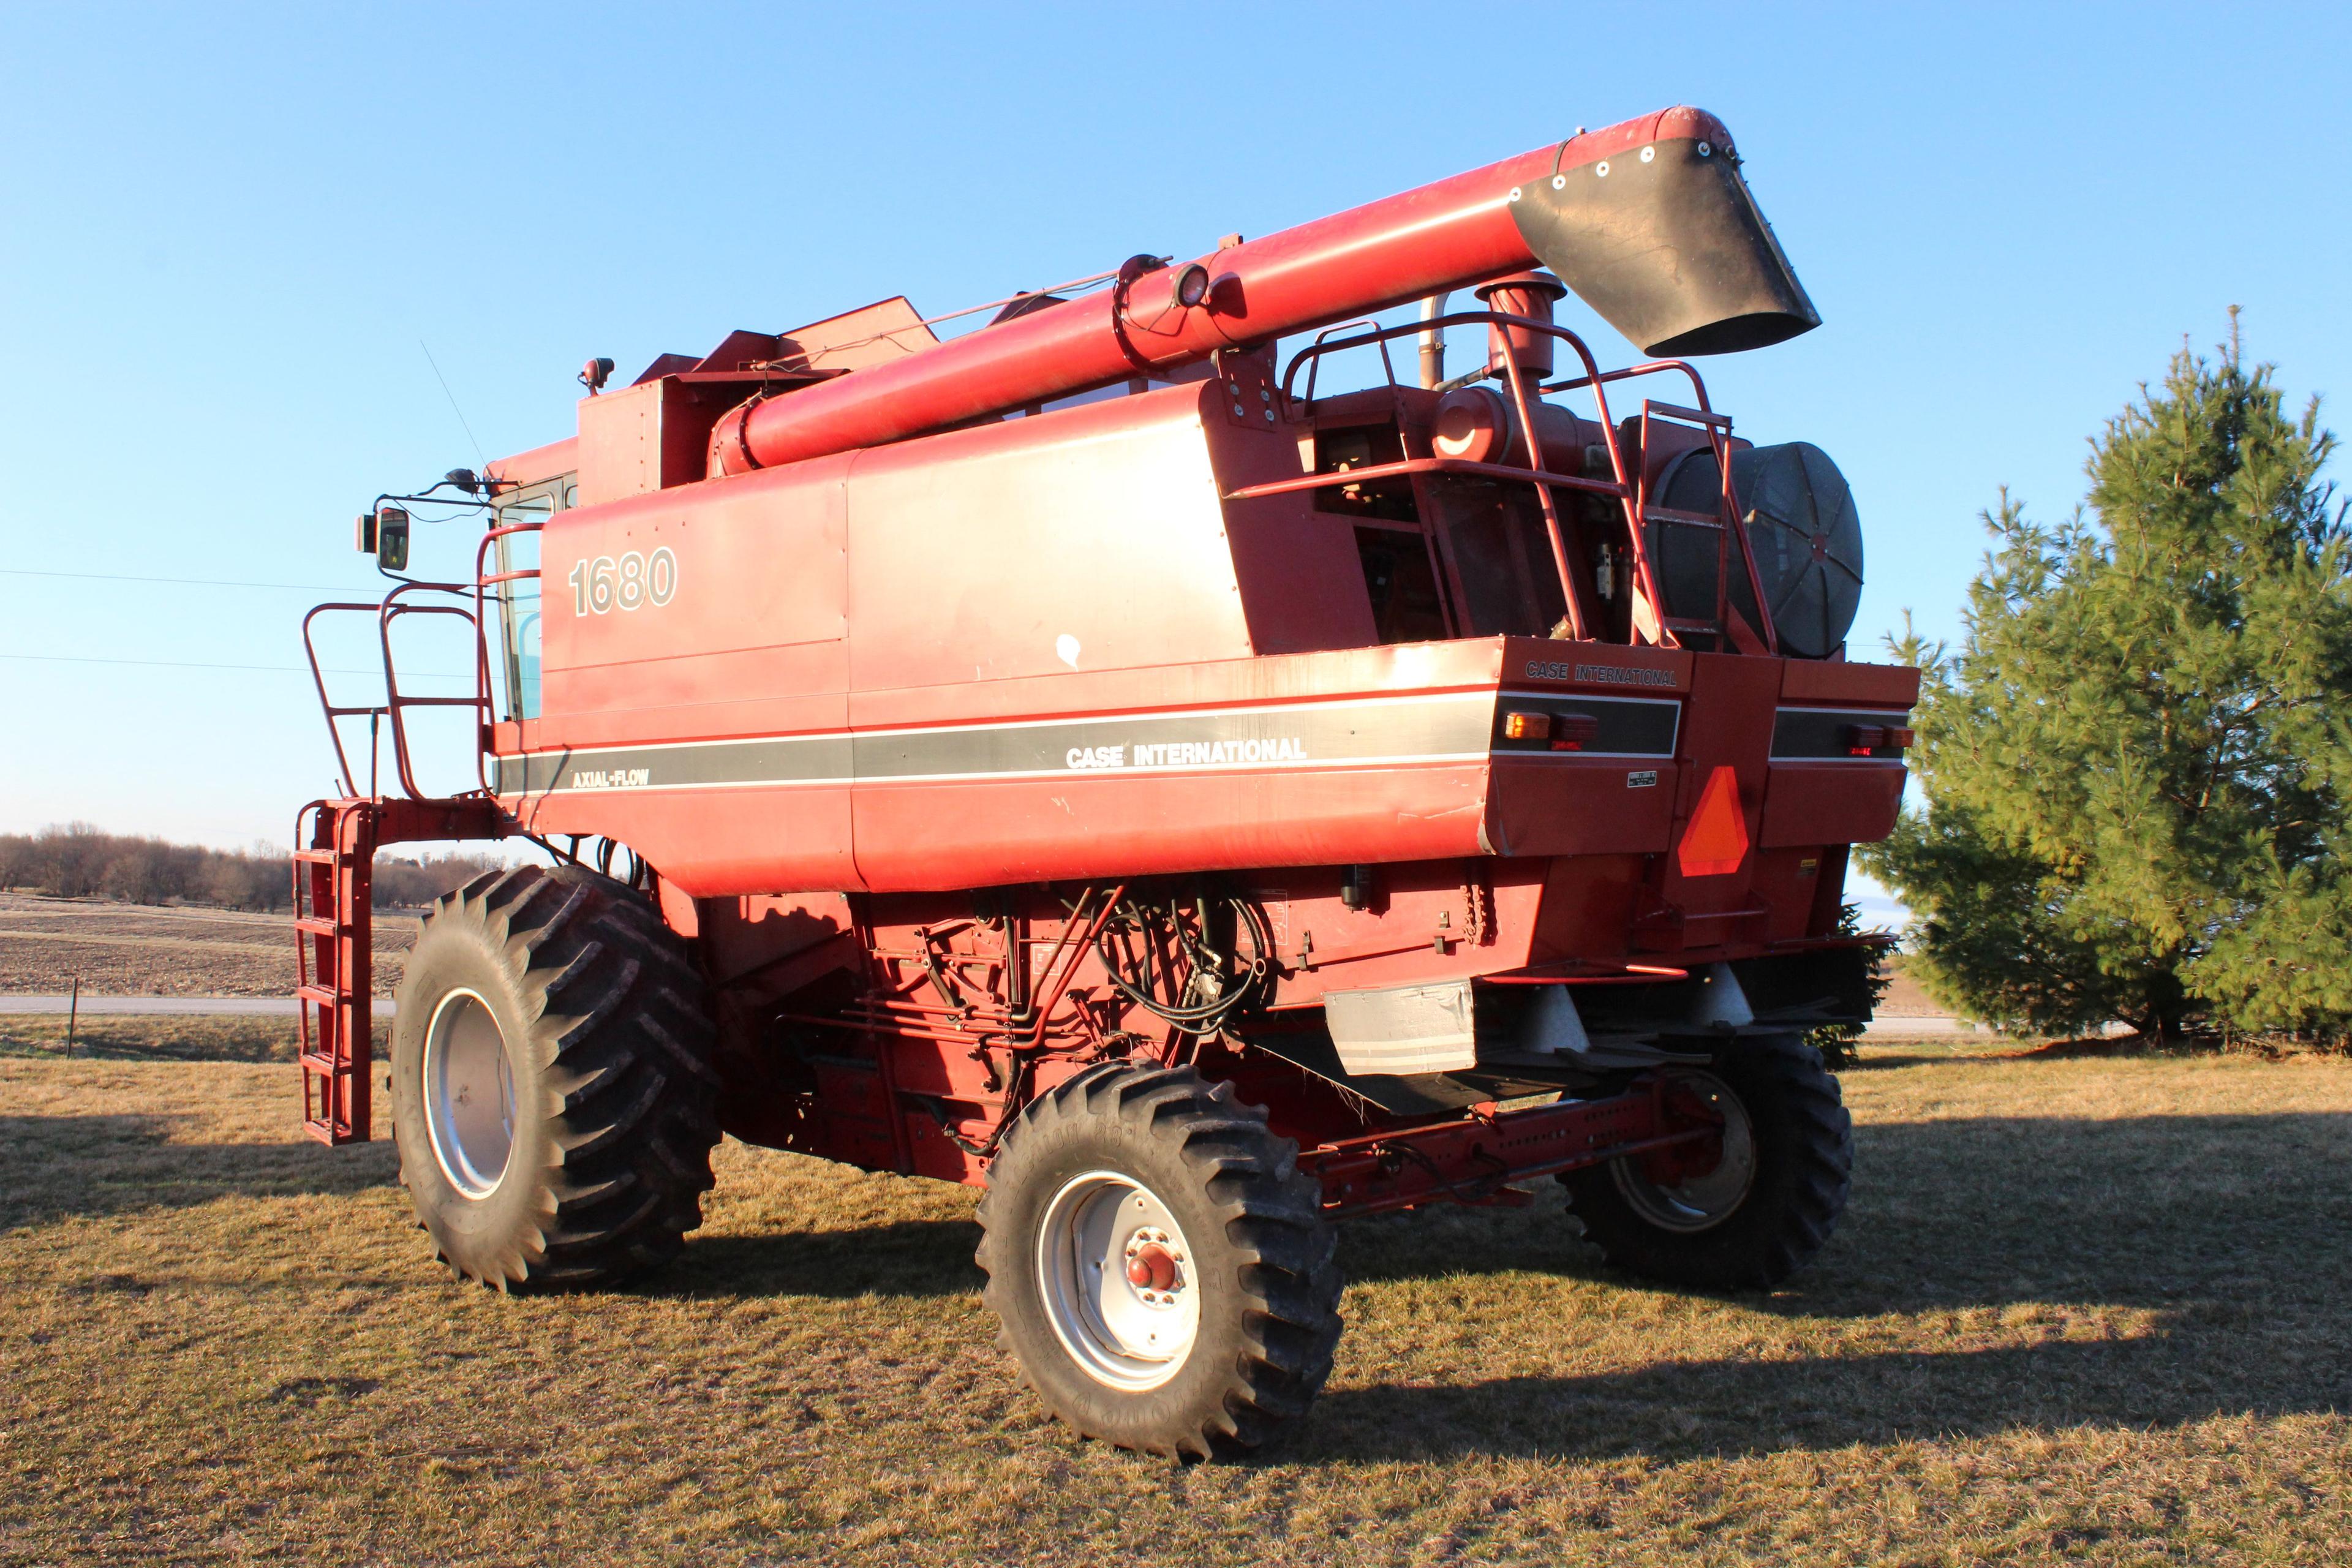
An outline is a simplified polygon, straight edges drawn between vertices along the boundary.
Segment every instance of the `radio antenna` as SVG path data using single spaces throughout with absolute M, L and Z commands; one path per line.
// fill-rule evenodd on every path
M 466 419 L 445 376 L 441 372 L 425 340 L 420 336 L 419 344 L 445 393 L 455 414 L 476 452 L 478 460 L 486 470 L 488 467 L 486 455 Z

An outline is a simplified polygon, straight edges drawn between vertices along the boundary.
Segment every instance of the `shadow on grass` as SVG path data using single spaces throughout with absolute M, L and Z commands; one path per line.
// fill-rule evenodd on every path
M 1907 1317 L 1932 1324 L 1939 1312 L 2050 1303 L 2040 1322 L 2064 1320 L 2066 1304 L 2146 1309 L 2154 1331 L 2137 1338 L 2047 1342 L 1976 1351 L 1890 1352 L 1824 1359 L 1678 1361 L 1592 1377 L 1481 1379 L 1475 1364 L 1446 1386 L 1386 1385 L 1333 1391 L 1280 1459 L 1312 1462 L 1470 1454 L 1712 1454 L 1822 1448 L 1940 1434 L 1988 1434 L 2017 1427 L 2173 1426 L 2220 1414 L 2343 1413 L 2352 1402 L 2352 1114 L 2279 1113 L 2244 1116 L 1958 1120 L 1858 1127 L 1854 1203 L 1829 1248 L 1783 1291 L 1735 1298 L 1737 1305 L 1787 1318 Z M 1351 1277 L 1368 1280 L 1502 1268 L 1590 1273 L 1557 1206 L 1528 1211 L 1463 1210 L 1380 1223 L 1347 1238 Z M 1656 1352 L 1676 1354 L 1667 1329 Z
M 719 1236 L 692 1237 L 679 1261 L 637 1288 L 646 1295 L 747 1299 L 788 1296 L 852 1298 L 860 1296 L 936 1297 L 977 1294 L 986 1279 L 972 1260 L 981 1233 L 976 1224 L 961 1220 L 912 1220 L 851 1230 L 782 1233 L 760 1237 Z
M 1468 1455 L 1604 1457 L 1645 1454 L 1666 1458 L 1811 1449 L 2031 1428 L 2173 1426 L 2220 1415 L 2340 1412 L 2352 1403 L 2352 1369 L 2327 1350 L 2313 1360 L 2284 1359 L 2244 1328 L 2191 1319 L 2151 1338 L 2095 1342 L 2067 1342 L 1954 1353 L 1897 1352 L 1826 1360 L 1668 1362 L 1630 1372 L 1589 1377 L 1500 1379 L 1437 1386 L 1379 1385 L 1327 1392 L 1308 1424 L 1265 1458 L 1272 1463 L 1361 1462 Z
M 2011 1342 L 1992 1349 L 1912 1350 L 1773 1360 L 1774 1352 L 1679 1362 L 1671 1325 L 1661 1324 L 1654 1364 L 1592 1376 L 1493 1378 L 1466 1357 L 1448 1381 L 1334 1389 L 1268 1463 L 1318 1465 L 1476 1455 L 1696 1456 L 1832 1448 L 1916 1436 L 1991 1434 L 2023 1427 L 2176 1426 L 2214 1415 L 2352 1410 L 2352 1185 L 2330 1176 L 2352 1166 L 2352 1115 L 2308 1113 L 2117 1119 L 1983 1119 L 1875 1125 L 1861 1128 L 1856 1202 L 1833 1245 L 1789 1290 L 1736 1298 L 1763 1342 L 1780 1338 L 1768 1317 L 1909 1319 L 1906 1337 L 1940 1336 L 1938 1312 L 2048 1302 L 2028 1318 L 1970 1328 Z M 940 1218 L 850 1230 L 697 1238 L 680 1263 L 644 1288 L 660 1295 L 732 1298 L 969 1295 L 982 1282 L 971 1259 L 977 1226 Z M 1362 1283 L 1519 1271 L 1530 1276 L 1526 1310 L 1545 1312 L 1544 1276 L 1596 1277 L 1556 1199 L 1525 1210 L 1447 1209 L 1357 1223 L 1342 1236 L 1349 1276 Z M 2147 1309 L 2128 1337 L 2087 1338 L 2070 1305 Z M 1705 1330 L 1716 1347 L 1739 1321 L 1726 1315 Z
M 2261 1300 L 2305 1306 L 2352 1298 L 2352 1114 L 2275 1113 L 2260 1115 L 2097 1119 L 1976 1119 L 1859 1126 L 1853 1201 L 1828 1248 L 1781 1291 L 1740 1298 L 1760 1310 L 1790 1316 L 1854 1317 L 2026 1302 L 2073 1302 L 2168 1309 L 2196 1300 Z M 1369 1281 L 1510 1269 L 1600 1277 L 1555 1201 L 1528 1209 L 1452 1209 L 1360 1222 L 1342 1237 L 1349 1278 Z
M 2275 1315 L 2339 1322 L 2352 1278 L 2352 1114 L 2281 1113 L 2246 1116 L 1954 1120 L 1860 1127 L 1853 1205 L 1824 1254 L 1780 1291 L 1736 1299 L 1752 1310 L 1789 1317 L 1862 1318 L 2042 1301 L 2145 1308 L 2165 1312 L 2257 1304 Z M 143 1115 L 19 1116 L 0 1116 L 0 1228 L 205 1203 L 224 1196 L 352 1195 L 394 1180 L 397 1158 L 389 1142 L 334 1152 L 300 1139 L 268 1143 L 171 1142 L 173 1120 Z M 937 1217 L 853 1229 L 693 1237 L 680 1260 L 640 1289 L 675 1296 L 952 1297 L 977 1291 L 982 1279 L 971 1258 L 979 1231 L 968 1219 Z M 1342 1260 L 1350 1279 L 1366 1283 L 1501 1273 L 1601 1279 L 1553 1195 L 1529 1209 L 1436 1209 L 1355 1222 L 1342 1231 Z
M 149 1209 L 188 1207 L 229 1196 L 350 1195 L 393 1180 L 398 1162 L 388 1145 L 359 1150 L 330 1150 L 307 1139 L 281 1143 L 192 1143 L 170 1142 L 173 1118 L 131 1114 L 43 1116 L 0 1114 L 0 1230 L 40 1225 L 72 1216 L 99 1217 Z
M 1860 1127 L 1854 1202 L 1825 1253 L 1781 1290 L 1731 1298 L 1758 1311 L 1790 1317 L 1850 1318 L 2046 1302 L 2176 1310 L 2204 1303 L 2263 1302 L 2276 1310 L 2314 1310 L 2352 1296 L 2352 1186 L 2325 1174 L 2352 1168 L 2352 1114 L 2282 1114 L 2115 1119 L 1980 1119 Z M 694 1237 L 681 1261 L 644 1286 L 650 1292 L 684 1295 L 948 1296 L 977 1291 L 983 1279 L 971 1260 L 979 1228 L 966 1219 L 905 1220 L 867 1228 Z M 1442 1207 L 1353 1222 L 1341 1230 L 1341 1258 L 1349 1279 L 1368 1283 L 1507 1273 L 1614 1279 L 1593 1263 L 1555 1195 L 1525 1209 Z

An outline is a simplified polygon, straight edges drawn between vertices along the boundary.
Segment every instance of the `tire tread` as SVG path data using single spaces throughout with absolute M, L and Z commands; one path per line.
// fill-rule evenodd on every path
M 459 1272 L 506 1290 L 604 1286 L 674 1258 L 701 1219 L 699 1194 L 713 1185 L 709 1154 L 719 1141 L 715 1031 L 691 954 L 639 893 L 580 867 L 525 867 L 484 873 L 436 902 L 425 921 L 472 925 L 515 972 L 530 1036 L 523 1047 L 542 1052 L 561 1102 L 551 1142 L 558 1162 L 540 1173 L 545 1194 L 536 1234 L 515 1238 L 499 1256 L 458 1264 L 436 1248 Z
M 1055 1414 L 1082 1435 L 1173 1458 L 1206 1458 L 1258 1446 L 1311 1405 L 1329 1373 L 1341 1327 L 1339 1306 L 1343 1285 L 1318 1184 L 1297 1172 L 1295 1143 L 1272 1132 L 1262 1110 L 1241 1104 L 1229 1084 L 1204 1082 L 1192 1068 L 1106 1067 L 1080 1075 L 1036 1098 L 1021 1113 L 978 1209 L 982 1238 L 976 1260 L 990 1278 L 982 1298 L 1001 1320 L 997 1343 L 1013 1352 L 1023 1382 L 1052 1405 L 1051 1393 L 1022 1361 L 1010 1317 L 1021 1309 L 1007 1284 L 1027 1256 L 1020 1240 L 992 1222 L 1004 1201 L 995 1180 L 1008 1161 L 1018 1166 L 1023 1140 L 1073 1122 L 1109 1120 L 1141 1128 L 1174 1152 L 1222 1215 L 1226 1241 L 1239 1261 L 1234 1275 L 1246 1328 L 1221 1389 L 1142 1441 L 1102 1427 L 1084 1413 L 1055 1408 Z
M 1785 1179 L 1773 1184 L 1769 1207 L 1726 1220 L 1725 1226 L 1746 1226 L 1744 1247 L 1714 1231 L 1675 1237 L 1643 1224 L 1617 1194 L 1605 1167 L 1563 1173 L 1571 1214 L 1604 1263 L 1630 1273 L 1678 1285 L 1717 1289 L 1771 1289 L 1811 1261 L 1831 1237 L 1850 1195 L 1853 1147 L 1852 1122 L 1834 1076 L 1827 1070 L 1818 1052 L 1796 1035 L 1778 1035 L 1748 1038 L 1738 1047 L 1737 1068 L 1774 1098 L 1774 1108 L 1788 1131 Z

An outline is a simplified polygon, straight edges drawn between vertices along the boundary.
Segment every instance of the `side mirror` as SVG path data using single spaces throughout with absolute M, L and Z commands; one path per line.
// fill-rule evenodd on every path
M 372 514 L 363 514 L 359 521 L 359 547 L 373 553 L 379 565 L 387 571 L 403 572 L 408 566 L 410 516 L 404 509 L 385 505 Z

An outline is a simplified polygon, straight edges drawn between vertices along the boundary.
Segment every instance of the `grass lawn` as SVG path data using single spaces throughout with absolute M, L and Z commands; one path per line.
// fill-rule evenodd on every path
M 679 1267 L 632 1291 L 595 1298 L 506 1300 L 436 1272 L 383 1144 L 335 1153 L 300 1141 L 281 1020 L 106 1019 L 93 1058 L 58 1059 L 62 1019 L 0 1022 L 0 1562 L 742 1563 L 2343 1563 L 2352 1531 L 2352 1064 L 2153 1058 L 2027 1060 L 1875 1050 L 1844 1081 L 1859 1123 L 1856 1201 L 1826 1254 L 1789 1291 L 1722 1300 L 1651 1291 L 1591 1269 L 1550 1195 L 1531 1210 L 1444 1210 L 1360 1223 L 1345 1235 L 1348 1331 L 1328 1395 L 1297 1435 L 1254 1463 L 1180 1468 L 1069 1438 L 1016 1387 L 979 1302 L 970 1192 L 727 1144 L 707 1225 Z

